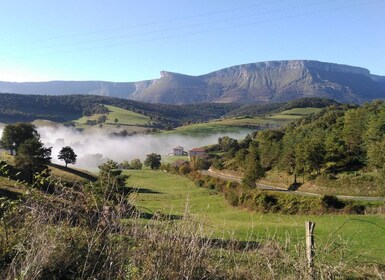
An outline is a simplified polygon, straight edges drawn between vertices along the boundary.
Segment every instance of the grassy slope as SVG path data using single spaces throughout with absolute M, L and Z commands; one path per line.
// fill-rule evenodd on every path
M 128 171 L 131 176 L 128 180 L 128 185 L 144 189 L 136 195 L 136 203 L 144 211 L 149 213 L 159 211 L 165 214 L 181 215 L 185 211 L 186 201 L 188 201 L 190 212 L 200 220 L 205 221 L 207 232 L 213 231 L 215 236 L 228 238 L 234 237 L 246 240 L 257 240 L 276 236 L 283 240 L 288 234 L 293 241 L 304 239 L 304 221 L 309 220 L 316 222 L 316 245 L 319 250 L 325 250 L 325 253 L 332 252 L 334 248 L 347 245 L 348 250 L 346 258 L 350 259 L 357 258 L 361 261 L 373 261 L 385 263 L 383 252 L 385 241 L 385 228 L 377 227 L 385 225 L 385 217 L 381 215 L 368 215 L 362 216 L 340 215 L 302 216 L 254 213 L 229 206 L 221 195 L 213 194 L 209 190 L 196 187 L 192 181 L 182 176 L 148 170 Z
M 334 179 L 329 179 L 324 175 L 319 176 L 311 180 L 305 175 L 305 182 L 303 177 L 298 178 L 299 182 L 303 184 L 299 187 L 299 191 L 319 193 L 319 194 L 340 195 L 367 196 L 385 196 L 384 179 L 381 179 L 380 173 L 372 172 L 366 172 L 363 170 L 358 171 L 352 171 L 342 172 L 336 175 Z M 293 176 L 289 175 L 284 172 L 279 172 L 276 170 L 269 170 L 264 178 L 259 182 L 287 188 L 293 182 Z M 241 176 L 243 174 L 237 174 Z
M 110 111 L 107 115 L 107 119 L 106 124 L 115 124 L 114 120 L 117 118 L 120 125 L 148 125 L 150 118 L 146 116 L 130 111 L 113 106 L 105 105 L 108 109 Z M 77 123 L 80 124 L 85 124 L 87 120 L 97 120 L 103 114 L 93 114 L 95 115 L 88 116 L 84 116 L 74 121 Z
M 113 106 L 106 105 L 106 106 L 110 112 L 107 116 L 107 120 L 106 123 L 114 124 L 114 120 L 117 118 L 118 119 L 118 123 L 124 125 L 148 125 L 150 121 L 150 118 L 141 114 L 140 114 Z
M 76 123 L 76 127 L 85 130 L 85 132 L 103 132 L 110 133 L 115 132 L 117 133 L 123 130 L 128 130 L 126 131 L 130 133 L 134 132 L 139 133 L 143 133 L 147 131 L 148 127 L 145 127 L 152 123 L 151 122 L 150 118 L 146 116 L 127 110 L 116 107 L 115 106 L 105 105 L 108 109 L 110 111 L 107 115 L 107 120 L 100 129 L 98 125 L 90 126 L 86 125 L 87 120 L 97 120 L 103 114 L 96 114 L 89 116 L 85 116 L 73 121 Z M 116 126 L 114 120 L 118 119 L 119 126 Z
M 164 132 L 170 134 L 193 135 L 201 134 L 202 135 L 206 134 L 225 133 L 236 133 L 241 131 L 250 130 L 250 133 L 254 128 L 261 127 L 271 127 L 284 126 L 291 122 L 311 113 L 315 113 L 320 111 L 320 108 L 294 108 L 296 109 L 287 110 L 280 113 L 275 114 L 263 117 L 247 117 L 243 118 L 241 117 L 218 120 L 213 121 L 205 123 L 195 124 L 180 127 L 172 131 Z

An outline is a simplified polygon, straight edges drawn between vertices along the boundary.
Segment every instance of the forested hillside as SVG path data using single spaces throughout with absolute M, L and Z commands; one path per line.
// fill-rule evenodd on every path
M 226 116 L 247 116 L 245 115 L 257 116 L 275 112 L 278 112 L 297 107 L 323 107 L 337 103 L 331 100 L 320 98 L 304 98 L 286 103 L 278 103 L 259 105 L 251 105 L 208 103 L 177 105 L 157 104 L 143 103 L 135 101 L 110 97 L 87 95 L 50 96 L 40 95 L 0 94 L 0 122 L 6 123 L 20 121 L 32 121 L 38 119 L 45 119 L 60 122 L 70 121 L 86 115 L 101 113 L 105 113 L 106 108 L 103 108 L 99 105 L 110 105 L 135 112 L 149 117 L 155 122 L 159 124 L 163 127 L 175 127 L 186 123 L 206 121 L 219 118 Z
M 385 101 L 375 101 L 361 106 L 333 105 L 316 114 L 312 114 L 284 128 L 259 131 L 240 142 L 233 139 L 222 138 L 217 145 L 210 147 L 211 152 L 222 151 L 224 155 L 214 160 L 213 166 L 219 169 L 224 169 L 242 172 L 247 182 L 253 182 L 264 177 L 269 172 L 273 170 L 291 175 L 293 184 L 297 183 L 300 176 L 302 182 L 320 177 L 336 183 L 343 177 L 342 173 L 360 171 L 368 177 L 360 176 L 362 182 L 367 181 L 366 186 L 356 186 L 362 188 L 369 186 L 376 188 L 377 194 L 381 191 L 385 169 Z
M 165 126 L 177 126 L 187 122 L 205 121 L 220 117 L 235 109 L 240 107 L 240 105 L 234 104 L 211 104 L 207 103 L 184 105 L 172 105 L 143 103 L 130 100 L 110 97 L 87 95 L 50 96 L 40 95 L 0 94 L 0 122 L 32 121 L 36 119 L 46 119 L 61 122 L 72 120 L 88 114 L 98 113 L 100 108 L 99 104 L 110 105 L 125 109 L 151 117 L 155 121 Z

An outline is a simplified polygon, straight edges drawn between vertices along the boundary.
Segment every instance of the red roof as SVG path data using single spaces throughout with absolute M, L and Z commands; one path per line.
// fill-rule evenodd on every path
M 203 148 L 194 148 L 189 151 L 191 152 L 205 152 L 205 149 Z

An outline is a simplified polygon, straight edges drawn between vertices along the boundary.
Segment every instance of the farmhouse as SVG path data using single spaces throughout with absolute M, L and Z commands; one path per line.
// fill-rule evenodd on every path
M 203 148 L 194 148 L 189 151 L 189 155 L 190 159 L 192 157 L 204 157 L 205 155 L 205 149 Z
M 184 148 L 180 146 L 176 147 L 173 149 L 173 155 L 176 156 L 180 156 L 184 155 Z

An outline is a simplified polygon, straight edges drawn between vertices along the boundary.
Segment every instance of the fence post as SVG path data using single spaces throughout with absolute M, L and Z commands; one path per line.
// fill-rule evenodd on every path
M 313 268 L 314 268 L 313 264 L 314 254 L 315 256 L 314 247 L 314 236 L 313 234 L 315 226 L 315 223 L 310 221 L 305 221 L 306 237 L 306 254 L 308 265 L 310 277 L 312 278 L 314 273 Z

